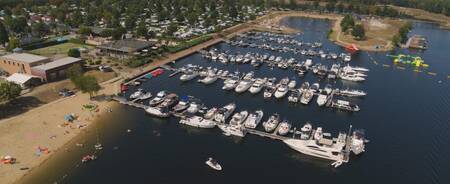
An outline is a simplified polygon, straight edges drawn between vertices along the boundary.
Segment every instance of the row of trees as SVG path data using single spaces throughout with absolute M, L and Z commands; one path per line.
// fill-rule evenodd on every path
M 342 33 L 343 32 L 346 32 L 351 29 L 351 33 L 357 40 L 361 40 L 365 39 L 365 30 L 362 24 L 356 24 L 353 16 L 349 14 L 346 14 L 340 24 Z
M 92 99 L 92 96 L 98 92 L 101 88 L 96 78 L 92 76 L 88 76 L 84 75 L 81 66 L 77 65 L 73 66 L 67 70 L 67 76 L 72 82 L 75 85 L 77 89 L 81 90 L 82 93 L 88 93 Z
M 21 92 L 22 89 L 21 88 L 18 84 L 11 82 L 0 82 L 0 104 L 11 100 L 19 96 Z

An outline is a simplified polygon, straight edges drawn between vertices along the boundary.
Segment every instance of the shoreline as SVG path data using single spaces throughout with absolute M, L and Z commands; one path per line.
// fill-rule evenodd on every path
M 55 156 L 61 154 L 66 153 L 64 148 L 70 147 L 70 144 L 79 137 L 83 137 L 84 133 L 90 131 L 90 127 L 95 127 L 99 119 L 107 113 L 106 109 L 110 109 L 114 107 L 117 102 L 102 100 L 104 101 L 91 101 L 88 94 L 76 93 L 76 96 L 69 97 L 61 99 L 31 110 L 15 117 L 6 119 L 0 121 L 0 155 L 10 155 L 17 159 L 17 163 L 12 165 L 3 165 L 0 168 L 0 177 L 4 183 L 17 183 L 26 176 L 39 170 L 42 165 Z M 102 83 L 102 88 L 98 95 L 109 95 L 114 94 L 115 89 L 115 85 L 118 81 L 114 79 Z M 64 116 L 70 113 L 74 113 L 78 116 L 77 121 L 68 126 L 60 126 L 65 122 Z M 92 102 L 98 105 L 98 112 L 92 112 L 82 109 L 82 105 L 87 104 Z M 39 156 L 35 155 L 37 151 L 38 147 L 49 149 L 49 153 L 42 152 Z M 75 126 L 78 124 L 86 127 L 79 128 Z M 28 168 L 22 171 L 21 168 Z

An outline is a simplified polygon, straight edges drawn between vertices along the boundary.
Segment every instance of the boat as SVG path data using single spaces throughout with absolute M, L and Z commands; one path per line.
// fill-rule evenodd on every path
M 351 55 L 345 55 L 343 59 L 344 62 L 350 62 L 351 60 Z
M 193 79 L 197 77 L 199 74 L 198 72 L 190 71 L 189 71 L 185 73 L 180 76 L 180 80 L 183 81 L 188 81 Z
M 312 90 L 305 90 L 307 91 L 303 92 L 300 100 L 301 103 L 306 105 L 309 104 L 310 101 L 312 100 L 314 93 Z
M 81 163 L 87 163 L 87 162 L 95 160 L 97 157 L 94 155 L 86 155 L 84 156 L 83 156 L 81 161 L 83 162 Z
M 351 75 L 345 73 L 341 73 L 339 76 L 340 78 L 344 80 L 356 82 L 360 82 L 365 81 L 365 78 L 359 76 Z
M 252 129 L 256 128 L 262 119 L 263 115 L 264 114 L 262 110 L 259 110 L 255 111 L 255 113 L 250 113 L 244 123 L 244 126 L 248 128 L 252 128 Z
M 210 167 L 214 169 L 219 171 L 223 169 L 222 168 L 220 164 L 215 160 L 210 157 L 205 163 Z
M 247 91 L 252 85 L 253 84 L 253 80 L 252 78 L 254 74 L 252 73 L 254 72 L 250 72 L 249 74 L 248 72 L 238 84 L 235 89 L 235 92 L 240 93 Z
M 279 125 L 278 132 L 279 135 L 285 135 L 290 131 L 291 125 L 287 120 L 283 120 Z
M 235 113 L 232 117 L 232 118 L 229 123 L 231 125 L 238 125 L 242 124 L 245 119 L 247 118 L 248 114 L 248 112 L 246 111 L 242 111 L 238 113 Z
M 179 99 L 178 100 L 178 96 L 174 93 L 169 93 L 171 94 L 168 94 L 164 100 L 159 104 L 158 105 L 159 108 L 165 108 L 170 109 L 177 104 Z
M 265 91 L 264 89 L 264 93 L 263 95 L 265 99 L 271 98 L 273 94 L 274 94 L 277 89 L 276 87 L 275 89 L 275 86 L 270 85 L 272 86 L 266 86 Z
M 199 82 L 200 82 L 207 85 L 210 84 L 214 83 L 218 78 L 218 76 L 217 75 L 213 73 L 209 73 L 208 76 L 207 76 L 204 78 L 199 80 Z
M 325 105 L 328 101 L 328 96 L 325 92 L 324 90 L 323 92 L 322 92 L 319 94 L 316 102 L 317 102 L 318 106 L 321 106 Z
M 150 106 L 155 106 L 159 104 L 164 101 L 164 100 L 166 97 L 166 93 L 165 91 L 161 91 L 157 93 L 156 97 L 152 99 L 149 103 Z
M 267 80 L 265 77 L 264 79 L 258 78 L 249 89 L 249 92 L 253 94 L 256 94 L 260 92 L 264 86 Z
M 307 81 L 303 83 L 300 88 L 299 91 L 302 93 L 307 92 L 305 91 L 309 90 L 310 86 L 309 81 L 308 83 Z
M 328 94 L 328 95 L 332 93 L 333 90 L 331 84 L 327 84 L 327 86 L 326 84 L 323 91 L 327 94 Z
M 320 84 L 318 83 L 313 83 L 310 88 L 310 90 L 314 93 L 318 92 L 320 87 Z
M 232 77 L 230 78 L 225 80 L 224 82 L 224 86 L 221 88 L 225 90 L 230 90 L 235 89 L 239 82 L 239 79 L 236 77 Z
M 181 112 L 185 110 L 189 107 L 189 102 L 187 97 L 182 97 L 180 101 L 179 101 L 177 105 L 174 106 L 173 111 L 176 112 Z
M 343 110 L 355 112 L 360 111 L 360 109 L 358 105 L 348 102 L 350 101 L 338 100 L 333 100 L 331 103 L 331 107 L 332 107 Z
M 167 109 L 158 107 L 149 107 L 144 110 L 148 113 L 148 114 L 162 118 L 165 118 L 170 116 L 170 112 Z
M 344 96 L 353 97 L 359 97 L 367 95 L 367 93 L 363 91 L 359 90 L 355 90 L 345 89 L 343 90 L 337 90 L 337 94 Z
M 243 123 L 246 119 L 248 115 L 248 112 L 246 111 L 242 111 L 238 113 L 236 113 L 234 114 L 231 119 L 229 123 L 230 124 L 218 124 L 218 126 L 224 133 L 240 137 L 244 137 L 246 133 L 246 129 L 244 127 Z
M 139 89 L 128 97 L 131 99 L 138 99 L 145 94 L 144 90 L 140 88 Z
M 279 122 L 280 117 L 279 114 L 276 113 L 269 117 L 269 119 L 267 121 L 263 122 L 263 126 L 266 132 L 270 132 L 274 131 L 277 126 Z
M 313 62 L 312 59 L 308 58 L 308 60 L 307 58 L 304 64 L 304 66 L 308 67 L 312 66 Z
M 312 126 L 311 124 L 307 122 L 300 130 L 300 135 L 301 135 L 300 139 L 304 139 L 302 140 L 308 139 L 310 138 L 312 131 Z
M 214 117 L 214 121 L 221 123 L 224 123 L 226 120 L 231 114 L 235 110 L 236 106 L 234 103 L 231 103 L 223 107 L 218 110 Z
M 187 116 L 189 117 L 184 117 L 180 119 L 179 123 L 199 128 L 213 128 L 217 125 L 216 124 L 214 121 L 207 119 L 202 118 L 204 117 L 196 116 Z
M 219 109 L 214 107 L 210 109 L 205 113 L 204 118 L 205 119 L 212 120 L 217 112 L 218 110 Z
M 289 78 L 285 77 L 287 78 L 283 78 L 277 86 L 277 89 L 274 94 L 275 98 L 280 98 L 284 97 L 287 93 L 288 92 L 288 88 Z
M 289 89 L 294 89 L 296 86 L 296 80 L 292 79 L 288 84 Z
M 145 93 L 139 97 L 137 98 L 140 100 L 146 100 L 152 97 L 152 96 L 151 92 L 147 92 Z
M 288 102 L 295 103 L 299 102 L 301 95 L 301 94 L 300 90 L 296 89 L 298 90 L 293 90 L 290 94 L 288 98 Z

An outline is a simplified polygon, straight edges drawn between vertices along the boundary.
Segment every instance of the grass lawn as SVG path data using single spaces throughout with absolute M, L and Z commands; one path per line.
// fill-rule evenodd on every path
M 44 56 L 61 55 L 66 55 L 69 49 L 76 48 L 84 47 L 88 49 L 92 49 L 94 47 L 90 46 L 81 44 L 71 43 L 62 43 L 64 44 L 60 44 L 42 48 L 29 51 L 32 53 Z

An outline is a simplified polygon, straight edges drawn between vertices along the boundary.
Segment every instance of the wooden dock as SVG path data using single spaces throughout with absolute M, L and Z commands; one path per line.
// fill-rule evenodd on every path
M 265 137 L 277 140 L 282 140 L 280 141 L 287 139 L 287 137 L 277 135 L 276 133 L 268 133 L 261 131 L 253 129 L 246 128 L 247 133 L 260 136 L 263 137 Z
M 113 97 L 112 99 L 120 103 L 121 104 L 127 105 L 138 108 L 144 109 L 144 110 L 148 108 L 149 106 L 143 104 L 137 103 L 135 102 L 137 101 L 129 101 L 124 98 L 120 97 Z

